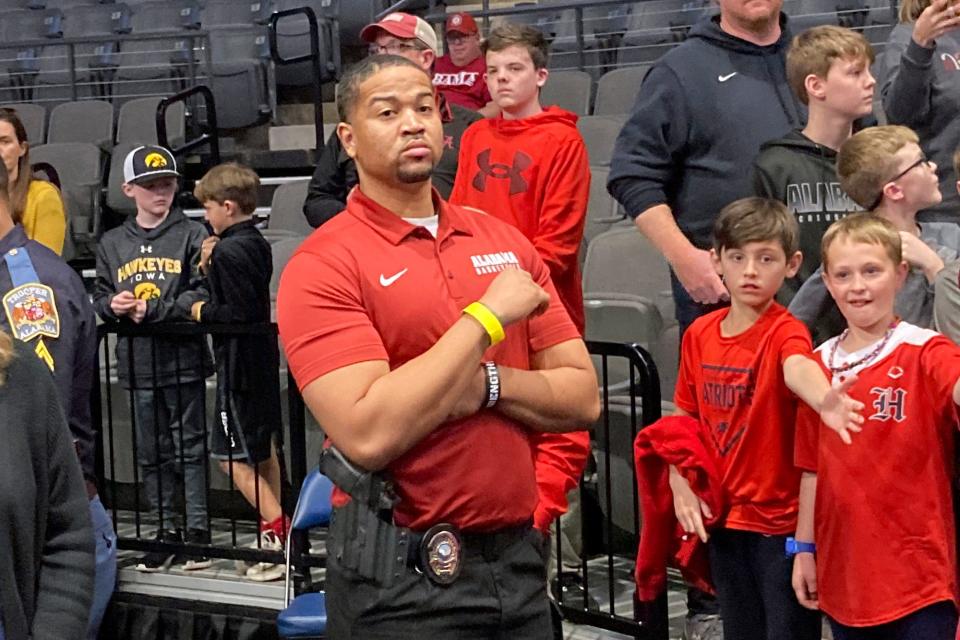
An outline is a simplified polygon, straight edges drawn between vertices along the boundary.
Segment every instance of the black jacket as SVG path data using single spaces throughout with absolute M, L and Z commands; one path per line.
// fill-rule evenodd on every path
M 310 225 L 316 228 L 322 225 L 345 208 L 347 194 L 358 182 L 356 166 L 343 149 L 338 136 L 334 130 L 323 149 L 308 188 L 308 193 L 304 206 L 304 213 Z M 445 200 L 450 196 L 456 176 L 460 140 L 467 126 L 483 118 L 480 114 L 460 106 L 448 103 L 441 98 L 441 113 L 445 138 L 443 154 L 433 173 L 433 184 Z
M 820 243 L 823 235 L 831 223 L 861 209 L 841 188 L 836 173 L 836 151 L 813 142 L 799 131 L 793 131 L 784 137 L 764 144 L 753 168 L 754 194 L 784 202 L 796 217 L 800 228 L 800 249 L 803 255 L 803 263 L 796 276 L 785 281 L 777 300 L 786 306 L 802 285 L 820 266 Z
M 189 219 L 178 209 L 172 209 L 165 220 L 154 229 L 142 229 L 132 215 L 122 225 L 105 233 L 97 246 L 97 269 L 93 298 L 94 309 L 106 321 L 119 321 L 110 306 L 110 301 L 118 292 L 126 290 L 148 302 L 144 323 L 188 321 L 193 302 L 209 299 L 205 281 L 198 268 L 201 245 L 207 233 L 202 225 Z M 143 389 L 203 379 L 212 373 L 212 361 L 205 341 L 180 338 L 156 339 L 156 360 L 154 364 L 150 338 L 133 338 L 133 370 L 134 380 L 130 380 L 128 339 L 121 338 L 117 346 L 117 374 L 122 383 Z
M 57 391 L 46 367 L 33 353 L 31 345 L 15 341 L 15 356 L 5 371 L 6 381 L 0 388 L 0 414 L 3 426 L 3 445 L 0 449 L 0 486 L 4 487 L 0 501 L 0 608 L 5 635 L 8 640 L 62 640 L 84 638 L 94 587 L 94 538 L 89 515 L 88 499 L 60 405 L 56 400 Z
M 230 226 L 220 236 L 220 240 L 212 252 L 207 274 L 210 288 L 210 300 L 201 307 L 200 321 L 206 323 L 270 323 L 269 286 L 272 274 L 271 247 L 250 220 Z M 259 335 L 255 336 L 213 336 L 219 384 L 234 392 L 257 392 L 258 403 L 237 403 L 236 408 L 244 407 L 258 412 L 259 416 L 238 416 L 242 425 L 253 420 L 280 428 L 279 381 L 279 353 L 276 335 Z
M 633 217 L 658 204 L 669 204 L 681 231 L 699 248 L 710 248 L 713 223 L 722 207 L 739 198 L 751 195 L 750 165 L 763 143 L 803 126 L 807 112 L 794 96 L 785 76 L 785 54 L 791 38 L 785 16 L 781 16 L 782 35 L 776 43 L 761 47 L 722 32 L 718 17 L 706 18 L 693 27 L 687 40 L 661 57 L 646 75 L 633 110 L 617 139 L 607 185 L 609 192 Z
M 95 445 L 90 408 L 90 395 L 97 369 L 96 319 L 82 280 L 60 257 L 43 245 L 28 239 L 22 226 L 16 225 L 10 233 L 0 239 L 0 256 L 13 249 L 26 250 L 40 282 L 52 288 L 60 327 L 59 336 L 55 338 L 42 337 L 53 362 L 53 375 L 72 435 L 75 440 L 84 476 L 91 481 L 95 481 L 94 457 Z M 6 263 L 0 259 L 0 296 L 14 287 Z M 9 332 L 7 313 L 0 313 L 0 327 Z M 29 344 L 30 350 L 35 349 L 36 343 L 32 340 Z

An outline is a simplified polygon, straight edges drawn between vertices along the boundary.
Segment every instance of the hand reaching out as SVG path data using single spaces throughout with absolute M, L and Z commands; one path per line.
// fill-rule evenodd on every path
M 863 429 L 860 425 L 865 421 L 860 413 L 864 407 L 862 403 L 850 397 L 847 392 L 857 380 L 856 375 L 851 375 L 838 385 L 831 388 L 821 403 L 820 416 L 822 422 L 828 427 L 836 432 L 845 444 L 852 444 L 852 439 L 849 432 L 859 432 Z

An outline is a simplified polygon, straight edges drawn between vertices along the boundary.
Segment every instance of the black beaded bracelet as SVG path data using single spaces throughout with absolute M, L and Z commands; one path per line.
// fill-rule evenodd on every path
M 493 408 L 499 400 L 501 391 L 499 371 L 495 362 L 485 362 L 484 365 L 486 376 L 486 381 L 487 399 L 485 404 L 485 408 Z

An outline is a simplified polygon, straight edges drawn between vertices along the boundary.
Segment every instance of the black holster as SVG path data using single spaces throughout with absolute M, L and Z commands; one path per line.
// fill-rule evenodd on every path
M 390 483 L 383 474 L 364 471 L 351 463 L 335 447 L 328 447 L 320 456 L 320 470 L 339 488 L 350 495 L 351 499 L 345 506 L 335 509 L 331 518 L 327 542 L 327 554 L 342 567 L 383 587 L 389 587 L 406 572 L 410 540 L 410 531 L 392 524 L 392 511 L 397 499 Z

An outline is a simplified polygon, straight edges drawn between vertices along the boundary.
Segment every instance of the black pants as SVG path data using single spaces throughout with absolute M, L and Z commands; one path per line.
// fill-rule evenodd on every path
M 785 555 L 785 536 L 771 536 L 750 532 L 727 529 L 713 531 L 709 542 L 710 562 L 713 581 L 717 589 L 725 640 L 820 640 L 821 620 L 819 612 L 806 609 L 799 604 L 791 587 L 792 560 Z
M 331 640 L 553 640 L 551 615 L 546 590 L 546 547 L 543 535 L 531 529 L 494 554 L 484 554 L 466 547 L 464 564 L 458 579 L 449 586 L 438 586 L 412 568 L 395 585 L 385 589 L 339 566 L 333 556 L 328 557 L 326 578 L 327 638 Z
M 956 609 L 952 602 L 939 602 L 921 609 L 889 623 L 867 627 L 849 627 L 830 620 L 835 640 L 953 640 L 956 634 L 958 617 Z

